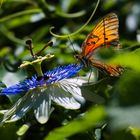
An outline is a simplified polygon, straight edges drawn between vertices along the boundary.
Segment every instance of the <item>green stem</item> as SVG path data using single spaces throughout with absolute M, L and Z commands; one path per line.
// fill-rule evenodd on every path
M 10 15 L 0 19 L 0 23 L 4 22 L 13 18 L 20 16 L 22 16 L 30 14 L 41 13 L 41 10 L 39 9 L 30 9 L 32 10 L 27 10 L 20 12 L 16 12 L 18 13 L 12 14 Z
M 37 3 L 39 8 L 42 9 L 43 12 L 46 16 L 48 19 L 50 17 L 49 8 L 49 6 L 46 1 L 42 0 L 36 0 L 36 4 Z
M 85 13 L 85 10 L 81 10 L 81 11 L 74 13 L 65 13 L 57 11 L 56 10 L 56 15 L 57 15 L 64 18 L 75 18 L 80 17 L 84 15 L 85 15 L 86 11 Z
M 55 28 L 53 27 L 50 28 L 50 32 L 54 37 L 61 38 L 66 38 L 71 37 L 75 35 L 84 29 L 91 20 L 93 17 L 96 11 L 99 4 L 100 0 L 98 0 L 94 9 L 91 15 L 87 21 L 81 28 L 74 32 L 70 34 L 62 35 L 58 35 L 52 32 L 53 31 L 51 30 Z
M 16 42 L 14 43 L 25 45 L 24 41 L 16 37 L 15 36 L 12 32 L 11 32 L 4 26 L 0 26 L 0 31 L 5 37 L 13 42 Z

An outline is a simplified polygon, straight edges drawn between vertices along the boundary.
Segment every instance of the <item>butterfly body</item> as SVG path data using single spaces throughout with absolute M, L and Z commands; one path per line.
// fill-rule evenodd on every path
M 119 41 L 119 37 L 118 30 L 119 24 L 117 15 L 114 13 L 110 13 L 98 22 L 94 28 L 89 34 L 82 45 L 82 52 L 78 55 L 76 55 L 76 58 L 86 67 L 92 66 L 98 68 L 98 69 L 107 73 L 111 76 L 118 76 L 122 73 L 123 69 L 121 66 L 115 65 L 109 65 L 101 61 L 97 60 L 94 58 L 93 57 L 93 53 L 94 53 L 96 49 L 103 47 L 107 47 L 105 48 L 112 46 L 116 48 L 119 48 L 120 46 Z

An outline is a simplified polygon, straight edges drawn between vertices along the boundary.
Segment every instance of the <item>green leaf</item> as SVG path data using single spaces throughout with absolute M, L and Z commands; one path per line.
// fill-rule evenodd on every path
M 77 133 L 82 132 L 94 126 L 105 118 L 105 111 L 103 107 L 101 106 L 97 106 L 99 107 L 94 107 L 89 110 L 89 111 L 84 114 L 84 116 L 77 120 L 75 120 L 71 122 L 66 125 L 55 129 L 51 132 L 45 137 L 45 140 L 61 140 L 65 138 L 73 135 Z
M 125 129 L 121 129 L 117 131 L 114 131 L 111 135 L 110 139 L 108 140 L 119 140 L 117 139 L 122 140 L 139 140 L 140 138 L 140 129 L 136 127 L 137 128 L 130 126 L 129 127 Z
M 119 102 L 119 104 L 124 105 L 122 106 L 139 105 L 140 103 L 140 93 L 139 95 L 140 87 L 140 77 L 139 79 L 140 72 L 136 71 L 129 70 L 126 72 L 121 76 L 119 81 L 117 85 L 116 86 L 116 90 L 118 94 Z
M 15 140 L 17 139 L 17 136 L 15 132 L 18 128 L 19 127 L 14 124 L 7 124 L 3 126 L 0 126 L 0 138 L 2 139 L 9 140 L 14 139 L 12 140 L 16 139 Z
M 140 128 L 129 127 L 128 130 L 129 133 L 134 136 L 136 140 L 139 140 L 140 138 Z
M 140 71 L 140 49 L 138 49 L 132 52 L 123 53 L 119 55 L 117 55 L 117 56 L 112 58 L 109 62 L 110 63 L 117 64 L 121 65 L 125 67 L 129 67 L 137 71 Z

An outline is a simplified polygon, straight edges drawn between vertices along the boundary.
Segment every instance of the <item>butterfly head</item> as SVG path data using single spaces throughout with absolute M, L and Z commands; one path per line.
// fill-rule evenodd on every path
M 89 65 L 89 59 L 88 59 L 82 55 L 78 54 L 80 55 L 75 55 L 75 58 L 83 65 L 85 66 L 83 67 L 88 67 Z

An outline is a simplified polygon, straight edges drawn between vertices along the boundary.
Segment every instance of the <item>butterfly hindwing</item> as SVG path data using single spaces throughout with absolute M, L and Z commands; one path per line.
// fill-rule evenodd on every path
M 120 65 L 109 64 L 103 63 L 105 62 L 98 61 L 92 58 L 90 58 L 91 65 L 102 71 L 103 71 L 111 76 L 117 77 L 122 74 L 123 70 L 124 71 L 123 67 L 119 66 Z

